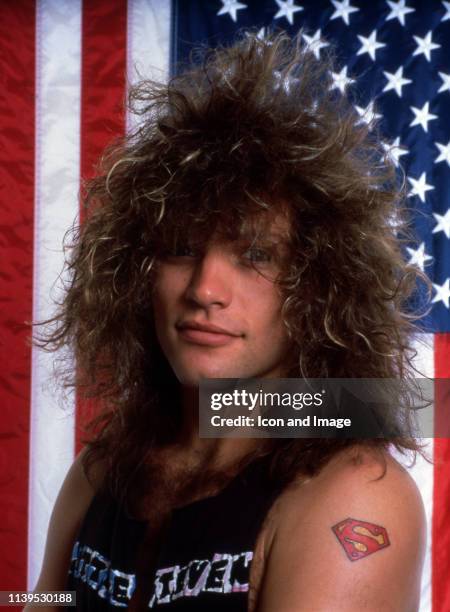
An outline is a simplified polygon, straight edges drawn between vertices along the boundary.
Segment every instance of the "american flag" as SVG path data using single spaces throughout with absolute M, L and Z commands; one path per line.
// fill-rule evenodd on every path
M 404 253 L 412 263 L 427 271 L 433 283 L 430 313 L 422 324 L 417 365 L 424 376 L 450 378 L 450 198 L 450 2 L 409 0 L 249 0 L 68 0 L 4 0 L 0 5 L 2 97 L 0 111 L 1 134 L 1 261 L 0 388 L 2 403 L 0 462 L 0 590 L 33 589 L 40 569 L 50 512 L 59 487 L 76 452 L 80 402 L 51 383 L 55 355 L 37 351 L 26 342 L 30 332 L 25 322 L 50 317 L 63 286 L 63 236 L 79 213 L 79 191 L 82 180 L 94 174 L 96 161 L 105 145 L 124 133 L 135 121 L 123 108 L 127 85 L 142 76 L 164 79 L 198 42 L 214 45 L 233 40 L 238 30 L 251 29 L 263 37 L 268 29 L 282 28 L 294 35 L 299 29 L 318 57 L 333 45 L 337 59 L 332 86 L 348 93 L 363 120 L 378 119 L 387 150 L 405 177 L 419 241 Z M 450 612 L 450 439 L 429 440 L 428 451 L 435 465 L 418 460 L 412 471 L 422 493 L 428 517 L 429 540 L 422 587 L 421 611 Z

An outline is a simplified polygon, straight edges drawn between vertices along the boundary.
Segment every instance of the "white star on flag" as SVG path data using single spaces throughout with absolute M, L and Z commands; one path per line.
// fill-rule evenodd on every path
M 437 118 L 437 116 L 429 112 L 429 102 L 426 102 L 422 108 L 423 109 L 419 109 L 415 107 L 410 107 L 416 116 L 410 124 L 410 127 L 417 125 L 421 125 L 425 132 L 428 132 L 428 122 Z
M 256 34 L 256 38 L 260 40 L 265 40 L 266 37 L 268 33 L 268 28 L 267 30 L 264 26 L 260 28 Z M 253 35 L 253 31 L 252 29 L 248 31 L 245 31 L 245 35 L 249 38 Z M 269 45 L 272 43 L 268 43 Z
M 450 2 L 446 1 L 444 1 L 442 2 L 446 10 L 446 12 L 441 21 L 442 22 L 450 19 Z
M 247 8 L 247 5 L 241 3 L 236 0 L 221 0 L 223 6 L 217 13 L 218 16 L 229 14 L 235 23 L 237 19 L 237 11 Z
M 334 13 L 330 16 L 330 21 L 337 18 L 341 17 L 346 24 L 349 25 L 349 16 L 351 13 L 359 11 L 360 9 L 356 7 L 350 5 L 350 0 L 341 0 L 343 1 L 335 0 L 331 0 L 332 4 L 334 5 L 335 9 Z
M 417 36 L 413 36 L 417 44 L 417 47 L 413 54 L 415 56 L 420 54 L 424 54 L 427 60 L 431 62 L 431 52 L 435 49 L 440 48 L 441 45 L 432 42 L 432 32 L 431 29 L 423 39 Z
M 400 145 L 400 137 L 397 137 L 392 144 L 387 143 L 383 143 L 383 146 L 387 154 L 392 160 L 397 167 L 399 164 L 399 158 L 409 152 L 406 147 Z
M 450 238 L 450 207 L 445 214 L 446 215 L 441 215 L 437 213 L 433 213 L 433 215 L 437 221 L 437 225 L 433 228 L 432 233 L 436 233 L 441 231 L 445 234 L 447 238 Z
M 360 49 L 358 50 L 357 55 L 360 55 L 364 53 L 368 53 L 372 60 L 375 61 L 375 58 L 377 49 L 384 47 L 387 44 L 376 41 L 376 30 L 373 30 L 369 37 L 365 37 L 360 35 L 357 36 L 362 44 Z
M 361 122 L 362 121 L 366 123 L 369 124 L 373 121 L 375 121 L 382 117 L 382 115 L 374 111 L 374 102 L 372 99 L 366 108 L 362 108 L 358 106 L 355 106 L 356 109 L 361 118 Z
M 329 46 L 329 44 L 321 39 L 321 29 L 318 29 L 312 37 L 306 34 L 303 34 L 303 37 L 306 41 L 311 50 L 314 54 L 317 59 L 320 59 L 320 50 L 324 47 Z
M 303 7 L 294 4 L 294 0 L 285 0 L 287 1 L 279 0 L 275 0 L 279 8 L 278 12 L 275 14 L 274 19 L 278 19 L 284 17 L 285 17 L 291 26 L 294 22 L 294 14 L 299 11 L 304 11 Z
M 402 225 L 402 222 L 399 217 L 398 211 L 394 211 L 387 219 L 387 223 L 395 235 L 396 234 L 397 234 L 399 229 Z
M 423 241 L 418 248 L 414 249 L 406 247 L 409 254 L 410 258 L 408 262 L 409 264 L 418 266 L 420 270 L 424 271 L 424 268 L 428 261 L 432 261 L 433 257 L 425 253 L 425 244 Z
M 450 282 L 450 278 L 447 278 L 442 285 L 437 284 L 433 283 L 433 286 L 436 291 L 436 294 L 433 299 L 432 304 L 437 302 L 442 301 L 447 309 L 449 308 L 450 290 L 449 284 Z
M 400 0 L 396 3 L 392 1 L 386 0 L 391 9 L 391 11 L 387 17 L 386 16 L 386 21 L 396 18 L 398 19 L 402 26 L 405 26 L 405 17 L 407 14 L 415 11 L 416 9 L 405 6 L 405 0 Z
M 356 80 L 347 76 L 348 67 L 345 65 L 339 73 L 331 72 L 332 80 L 333 78 L 333 83 L 330 89 L 338 88 L 342 92 L 340 93 L 344 93 L 347 86 Z
M 282 76 L 282 73 L 279 71 L 274 71 L 274 75 L 278 83 L 276 87 L 277 88 L 281 86 L 285 91 L 285 92 L 289 94 L 291 90 L 291 86 L 299 82 L 298 78 L 290 76 L 289 74 Z
M 439 149 L 440 153 L 438 157 L 436 158 L 435 163 L 441 162 L 442 161 L 446 161 L 449 166 L 450 166 L 450 140 L 446 145 L 439 143 L 435 143 L 436 147 Z
M 400 98 L 402 95 L 402 87 L 412 82 L 412 80 L 410 79 L 403 78 L 403 66 L 400 66 L 395 73 L 383 72 L 384 76 L 388 79 L 388 82 L 382 91 L 396 90 L 395 91 Z
M 443 82 L 438 92 L 439 93 L 446 91 L 450 91 L 450 74 L 446 74 L 442 72 L 438 72 L 439 75 Z
M 410 177 L 408 177 L 408 181 L 412 184 L 412 188 L 408 195 L 411 196 L 417 195 L 424 204 L 425 200 L 425 194 L 426 192 L 434 189 L 434 186 L 430 185 L 426 183 L 426 174 L 427 173 L 423 172 L 418 180 Z

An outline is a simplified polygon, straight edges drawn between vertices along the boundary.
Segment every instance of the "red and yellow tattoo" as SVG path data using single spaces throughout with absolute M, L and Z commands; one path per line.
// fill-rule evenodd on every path
M 375 524 L 351 518 L 347 518 L 332 527 L 332 529 L 346 553 L 348 558 L 352 561 L 356 561 L 390 545 L 390 543 L 387 532 L 385 528 Z

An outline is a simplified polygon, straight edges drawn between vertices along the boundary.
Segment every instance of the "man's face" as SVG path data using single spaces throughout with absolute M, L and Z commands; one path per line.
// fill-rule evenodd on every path
M 180 245 L 158 261 L 153 296 L 153 306 L 156 332 L 160 345 L 178 380 L 185 385 L 198 385 L 201 378 L 281 377 L 289 346 L 287 332 L 281 318 L 282 299 L 279 288 L 274 281 L 279 271 L 279 261 L 276 254 L 286 248 L 287 220 L 279 214 L 271 224 L 267 232 L 253 244 L 251 240 L 246 241 L 220 242 L 213 236 L 205 249 L 197 252 L 186 245 Z

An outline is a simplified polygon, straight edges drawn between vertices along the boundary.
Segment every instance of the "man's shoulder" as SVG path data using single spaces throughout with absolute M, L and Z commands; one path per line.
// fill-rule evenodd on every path
M 307 524 L 319 527 L 327 525 L 330 529 L 348 519 L 374 524 L 387 522 L 397 541 L 411 544 L 411 533 L 415 533 L 418 542 L 423 540 L 425 528 L 425 513 L 421 495 L 414 480 L 407 469 L 400 464 L 389 452 L 360 447 L 356 447 L 337 454 L 316 476 L 309 478 L 298 476 L 281 495 L 277 502 L 276 513 L 277 530 L 279 534 L 288 529 L 292 534 L 297 532 L 300 539 L 304 537 L 303 527 Z
M 309 478 L 299 475 L 279 497 L 279 511 L 283 513 L 284 519 L 289 519 L 291 512 L 295 515 L 300 508 L 309 514 L 324 510 L 323 503 L 327 502 L 328 512 L 346 508 L 351 501 L 356 510 L 369 505 L 372 509 L 399 510 L 401 505 L 415 513 L 421 513 L 423 507 L 420 493 L 414 480 L 407 469 L 400 464 L 388 451 L 360 446 L 356 446 L 336 454 L 317 475 Z
M 263 599 L 268 610 L 274 602 L 274 593 L 281 597 L 280 585 L 284 585 L 283 606 L 303 610 L 299 603 L 322 610 L 333 600 L 336 609 L 354 609 L 369 596 L 367 609 L 392 609 L 383 599 L 386 591 L 395 609 L 395 603 L 407 601 L 412 610 L 417 600 L 425 545 L 425 515 L 420 493 L 408 472 L 386 451 L 378 452 L 362 447 L 355 447 L 338 454 L 315 476 L 307 479 L 299 477 L 278 498 L 273 510 L 274 528 L 270 548 L 266 559 L 267 571 L 263 587 Z M 349 585 L 357 584 L 354 590 L 349 591 Z

